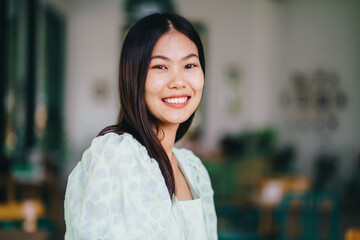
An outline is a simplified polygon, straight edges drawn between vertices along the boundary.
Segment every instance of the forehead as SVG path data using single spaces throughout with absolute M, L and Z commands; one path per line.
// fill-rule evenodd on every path
M 188 38 L 187 36 L 182 33 L 175 30 L 171 30 L 171 31 L 166 33 L 161 36 L 155 45 L 153 50 L 152 55 L 156 55 L 160 54 L 163 55 L 176 55 L 175 53 L 179 54 L 182 53 L 185 55 L 192 53 L 198 54 L 198 50 L 196 46 L 193 41 Z

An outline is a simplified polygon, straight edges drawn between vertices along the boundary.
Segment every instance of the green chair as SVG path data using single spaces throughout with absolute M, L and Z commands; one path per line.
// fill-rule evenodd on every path
M 216 210 L 218 217 L 219 221 L 227 221 L 226 227 L 218 228 L 218 240 L 261 240 L 259 233 L 257 232 L 258 228 L 259 213 L 257 209 L 253 207 L 243 207 L 228 205 L 221 205 L 223 206 L 216 205 Z
M 289 194 L 285 196 L 282 202 L 277 210 L 278 240 L 339 240 L 339 202 L 338 197 L 335 193 L 320 191 L 313 191 L 305 194 Z

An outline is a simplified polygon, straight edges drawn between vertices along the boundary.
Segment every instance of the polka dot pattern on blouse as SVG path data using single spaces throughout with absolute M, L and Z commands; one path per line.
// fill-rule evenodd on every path
M 149 157 L 146 148 L 130 135 L 126 133 L 121 135 L 109 133 L 94 139 L 90 147 L 84 152 L 81 160 L 69 176 L 65 197 L 65 204 L 66 240 L 78 239 L 85 240 L 102 239 L 106 240 L 121 239 L 142 240 L 146 239 L 197 240 L 210 240 L 217 239 L 217 221 L 213 199 L 213 192 L 209 176 L 201 161 L 191 152 L 187 150 L 174 148 L 174 153 L 178 160 L 184 175 L 197 198 L 189 201 L 178 201 L 174 195 L 171 200 L 157 161 Z

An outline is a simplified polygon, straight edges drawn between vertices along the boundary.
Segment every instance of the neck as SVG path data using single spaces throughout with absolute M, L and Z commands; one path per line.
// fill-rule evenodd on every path
M 162 131 L 159 131 L 159 132 L 157 136 L 159 138 L 160 142 L 172 164 L 174 163 L 174 159 L 172 151 L 175 143 L 176 133 L 179 126 L 180 125 L 172 125 L 168 126 L 161 126 Z

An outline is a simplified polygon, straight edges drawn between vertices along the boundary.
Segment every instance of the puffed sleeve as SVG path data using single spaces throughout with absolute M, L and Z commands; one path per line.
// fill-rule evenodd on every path
M 65 197 L 65 204 L 66 240 L 89 239 L 158 239 L 158 233 L 151 221 L 153 212 L 162 212 L 158 209 L 166 207 L 167 192 L 162 190 L 164 186 L 156 187 L 160 184 L 164 184 L 161 179 L 152 179 L 160 174 L 159 170 L 155 173 L 148 172 L 158 168 L 152 168 L 150 164 L 157 164 L 149 160 L 145 162 L 146 154 L 139 152 L 139 144 L 134 143 L 134 139 L 125 135 L 110 133 L 94 139 L 89 149 L 85 151 L 80 161 L 69 176 Z M 150 197 L 156 193 L 164 201 L 152 202 Z M 152 187 L 146 185 L 150 182 L 154 183 Z M 150 204 L 151 208 L 145 205 Z

